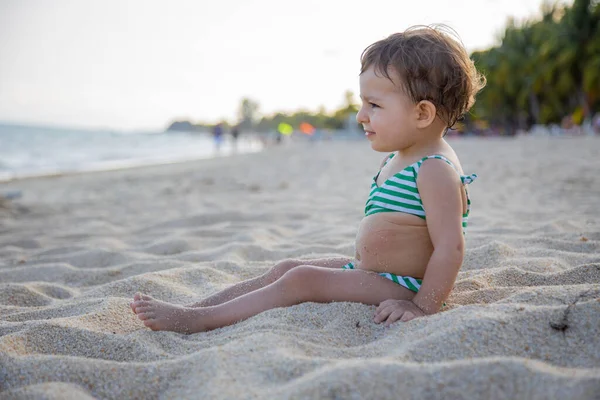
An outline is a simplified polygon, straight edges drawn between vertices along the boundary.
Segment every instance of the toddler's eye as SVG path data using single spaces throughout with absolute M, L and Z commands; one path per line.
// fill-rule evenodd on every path
M 370 108 L 375 108 L 380 107 L 376 104 L 374 103 L 370 103 L 368 104 L 372 107 Z

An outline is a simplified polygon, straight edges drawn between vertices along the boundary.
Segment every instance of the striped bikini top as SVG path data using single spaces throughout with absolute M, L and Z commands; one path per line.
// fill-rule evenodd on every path
M 408 166 L 388 179 L 380 186 L 377 185 L 377 179 L 381 171 L 374 177 L 371 186 L 371 190 L 365 206 L 365 216 L 371 215 L 382 212 L 401 212 L 417 216 L 426 220 L 425 212 L 416 183 L 419 170 L 423 162 L 428 159 L 439 159 L 444 161 L 450 165 L 459 174 L 462 184 L 466 185 L 471 183 L 477 178 L 477 174 L 465 175 L 461 175 L 453 163 L 445 157 L 440 155 L 430 155 Z M 471 204 L 467 191 L 467 208 L 462 217 L 463 234 L 466 228 Z M 395 154 L 393 152 L 385 161 L 384 167 Z

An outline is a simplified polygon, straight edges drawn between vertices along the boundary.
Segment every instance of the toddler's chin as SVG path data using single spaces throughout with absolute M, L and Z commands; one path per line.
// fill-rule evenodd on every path
M 390 150 L 381 145 L 376 143 L 377 142 L 371 142 L 370 144 L 372 149 L 375 151 L 380 152 L 391 152 L 394 150 Z

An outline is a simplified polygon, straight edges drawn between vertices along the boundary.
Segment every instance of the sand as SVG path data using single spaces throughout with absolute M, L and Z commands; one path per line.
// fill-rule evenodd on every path
M 274 309 L 237 324 L 214 331 L 190 335 L 149 331 L 130 310 L 128 304 L 136 291 L 181 304 L 190 303 L 241 280 L 258 276 L 280 259 L 353 256 L 354 239 L 371 178 L 382 158 L 363 141 L 309 143 L 270 148 L 262 153 L 165 166 L 17 181 L 1 185 L 0 190 L 22 190 L 23 198 L 0 204 L 0 399 L 123 399 L 127 398 L 280 399 L 430 399 L 600 399 L 600 138 L 523 137 L 514 139 L 452 139 L 466 173 L 477 172 L 480 178 L 470 186 L 473 208 L 467 235 L 466 257 L 445 312 L 385 328 L 372 322 L 375 307 L 350 303 L 323 304 L 307 303 L 285 309 Z

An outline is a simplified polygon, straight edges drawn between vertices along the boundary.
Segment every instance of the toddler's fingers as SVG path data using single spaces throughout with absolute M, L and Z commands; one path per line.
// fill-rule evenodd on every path
M 389 326 L 400 319 L 401 319 L 405 312 L 405 310 L 404 309 L 400 309 L 395 311 L 387 318 L 385 325 L 387 327 Z
M 410 311 L 408 311 L 404 313 L 404 314 L 400 319 L 401 322 L 407 322 L 415 318 L 416 317 L 414 313 Z
M 376 313 L 374 317 L 374 322 L 377 323 L 377 324 L 382 322 L 385 318 L 382 313 Z
M 382 310 L 388 306 L 394 304 L 395 302 L 396 301 L 392 299 L 388 299 L 380 303 L 376 310 L 376 312 L 378 312 Z
M 389 315 L 393 312 L 394 308 L 390 306 L 377 310 L 376 312 L 374 320 L 377 324 L 387 319 Z

